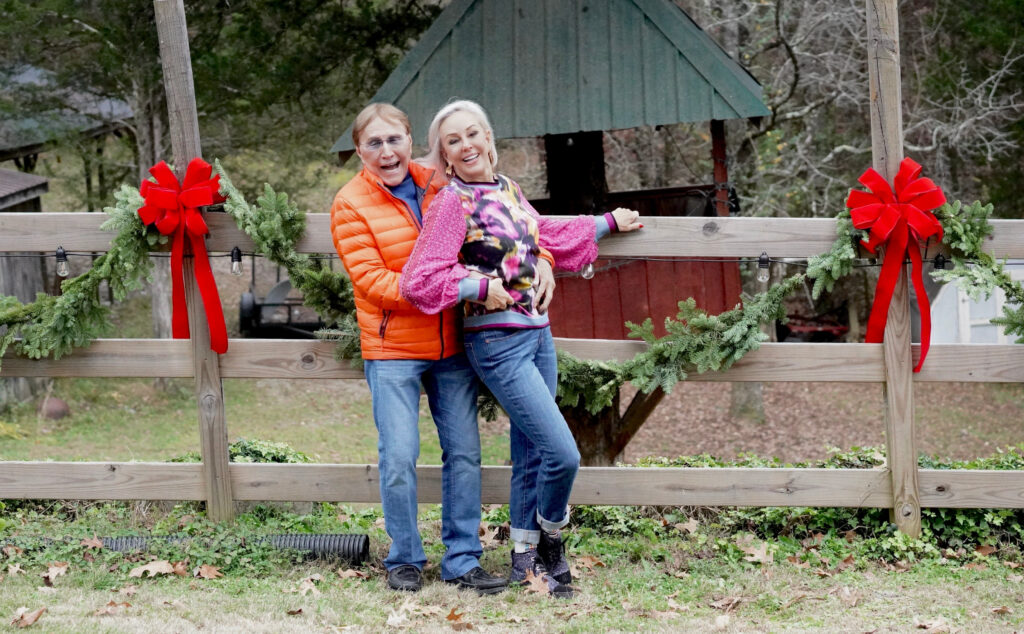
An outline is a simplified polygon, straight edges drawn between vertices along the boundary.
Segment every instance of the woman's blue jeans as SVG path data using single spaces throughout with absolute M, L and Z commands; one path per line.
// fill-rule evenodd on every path
M 442 538 L 446 551 L 441 563 L 441 579 L 458 578 L 477 566 L 482 550 L 478 532 L 481 518 L 481 455 L 477 415 L 478 381 L 464 353 L 459 353 L 442 360 L 365 360 L 365 374 L 372 396 L 374 421 L 377 426 L 381 498 L 387 532 L 393 542 L 384 563 L 388 571 L 406 563 L 422 569 L 426 559 L 417 525 L 417 482 L 416 465 L 420 448 L 418 424 L 421 382 L 425 391 L 442 449 Z
M 557 358 L 549 326 L 538 329 L 494 329 L 466 332 L 464 336 L 466 351 L 475 370 L 503 407 L 511 421 L 510 437 L 512 468 L 510 503 L 511 540 L 538 544 L 541 530 L 554 531 L 569 522 L 568 500 L 579 465 L 580 455 L 570 430 L 555 401 L 557 382 Z

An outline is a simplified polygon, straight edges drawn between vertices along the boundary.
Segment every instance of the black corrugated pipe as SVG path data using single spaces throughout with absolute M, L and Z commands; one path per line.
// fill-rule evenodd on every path
M 283 534 L 260 537 L 253 540 L 257 543 L 268 542 L 273 548 L 294 550 L 304 553 L 307 558 L 334 559 L 344 560 L 353 565 L 360 565 L 365 562 L 369 554 L 369 540 L 366 534 Z M 196 538 L 184 536 L 124 536 L 100 538 L 105 549 L 117 552 L 126 552 L 146 550 L 153 541 L 157 540 L 169 543 L 180 543 L 189 542 Z M 45 538 L 10 538 L 3 541 L 16 545 L 32 542 L 47 544 L 57 540 Z

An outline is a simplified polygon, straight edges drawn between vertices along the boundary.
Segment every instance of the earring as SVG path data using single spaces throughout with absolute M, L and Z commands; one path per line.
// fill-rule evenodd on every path
M 452 164 L 447 164 L 446 168 L 445 169 L 445 175 L 450 179 L 455 176 L 454 168 Z

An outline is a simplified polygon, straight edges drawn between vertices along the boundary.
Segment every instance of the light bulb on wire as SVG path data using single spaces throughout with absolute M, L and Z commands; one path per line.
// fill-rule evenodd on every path
M 235 246 L 231 251 L 230 257 L 231 261 L 230 271 L 232 275 L 241 276 L 243 272 L 241 263 L 242 259 L 242 254 L 239 247 Z
M 588 280 L 593 278 L 595 273 L 594 268 L 592 263 L 587 263 L 581 271 L 581 277 Z
M 769 281 L 770 277 L 769 259 L 766 252 L 764 252 L 758 257 L 757 273 L 756 280 L 761 283 L 766 283 Z
M 58 246 L 55 254 L 56 260 L 56 273 L 59 277 L 64 278 L 68 277 L 70 273 L 67 255 L 62 246 Z

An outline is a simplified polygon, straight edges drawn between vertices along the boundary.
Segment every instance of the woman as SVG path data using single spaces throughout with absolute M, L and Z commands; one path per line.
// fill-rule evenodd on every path
M 477 409 L 478 383 L 459 340 L 454 309 L 425 314 L 400 297 L 399 286 L 400 272 L 413 247 L 421 227 L 421 209 L 430 203 L 443 181 L 439 174 L 411 162 L 412 142 L 408 116 L 392 105 L 377 103 L 366 106 L 353 123 L 353 141 L 364 168 L 338 192 L 331 208 L 331 235 L 352 281 L 366 377 L 371 392 L 374 421 L 378 430 L 380 492 L 386 527 L 392 542 L 385 564 L 389 586 L 395 590 L 419 591 L 426 559 L 417 525 L 417 488 L 416 465 L 420 446 L 418 429 L 420 386 L 425 390 L 442 449 L 442 540 L 447 549 L 441 563 L 442 580 L 486 594 L 502 591 L 508 582 L 503 578 L 489 575 L 478 565 L 482 549 L 479 541 L 481 472 Z
M 546 248 L 560 267 L 576 271 L 597 258 L 596 240 L 612 231 L 632 231 L 641 227 L 637 212 L 621 208 L 603 216 L 581 216 L 565 222 L 538 216 L 516 183 L 494 171 L 497 159 L 492 130 L 484 109 L 472 101 L 454 101 L 437 112 L 429 131 L 430 152 L 423 163 L 446 172 L 452 181 L 438 193 L 428 209 L 418 242 L 403 270 L 400 293 L 423 312 L 432 314 L 449 309 L 465 298 L 464 345 L 475 370 L 511 418 L 511 453 L 513 469 L 510 503 L 511 538 L 513 542 L 511 582 L 524 582 L 530 575 L 546 578 L 551 595 L 572 596 L 571 578 L 559 530 L 569 522 L 568 498 L 581 459 L 574 439 L 555 402 L 557 362 L 546 311 L 550 293 L 536 287 L 538 256 Z

